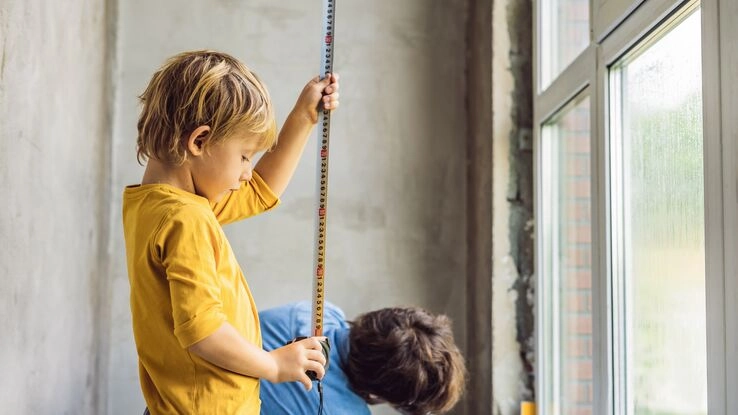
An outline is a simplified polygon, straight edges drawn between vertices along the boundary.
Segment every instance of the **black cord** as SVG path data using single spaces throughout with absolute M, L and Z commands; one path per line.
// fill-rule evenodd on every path
M 318 415 L 322 415 L 324 406 L 324 399 L 322 381 L 318 380 L 318 387 L 317 385 L 319 396 L 319 406 Z

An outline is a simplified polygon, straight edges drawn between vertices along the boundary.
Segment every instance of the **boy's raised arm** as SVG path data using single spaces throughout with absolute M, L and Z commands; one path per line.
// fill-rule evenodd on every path
M 293 109 L 287 118 L 279 134 L 277 145 L 274 149 L 264 154 L 254 168 L 272 190 L 278 197 L 282 195 L 293 175 L 309 136 L 318 119 L 318 106 L 321 102 L 326 109 L 334 110 L 339 106 L 338 82 L 339 78 L 337 74 L 332 74 L 321 81 L 317 77 L 308 82 L 302 91 Z

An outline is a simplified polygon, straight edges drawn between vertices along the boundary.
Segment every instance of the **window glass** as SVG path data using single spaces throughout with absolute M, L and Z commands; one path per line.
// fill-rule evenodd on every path
M 543 371 L 549 375 L 546 384 L 546 406 L 555 414 L 591 415 L 593 398 L 592 337 L 591 190 L 590 153 L 590 98 L 585 98 L 565 110 L 550 123 L 543 126 L 542 134 L 545 156 L 544 168 L 549 173 L 544 175 L 546 181 L 544 195 L 544 215 L 550 219 L 544 250 L 548 252 L 545 274 L 552 277 L 545 282 L 547 326 L 548 338 L 545 342 L 548 366 Z
M 698 8 L 676 23 L 672 22 L 660 33 L 611 69 L 611 109 L 613 172 L 613 234 L 615 239 L 614 274 L 619 313 L 617 327 L 623 364 L 618 375 L 624 379 L 625 403 L 628 414 L 647 415 L 690 415 L 707 413 L 704 212 L 700 20 Z
M 541 10 L 540 34 L 541 72 L 540 76 L 541 84 L 541 89 L 544 89 L 590 44 L 589 0 L 543 0 L 539 3 Z

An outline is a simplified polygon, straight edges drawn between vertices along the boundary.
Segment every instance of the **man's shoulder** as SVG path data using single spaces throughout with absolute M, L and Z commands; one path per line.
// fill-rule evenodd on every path
M 259 312 L 260 321 L 264 338 L 276 335 L 283 337 L 289 337 L 306 336 L 310 335 L 312 323 L 312 303 L 308 301 L 300 301 L 266 309 Z M 326 334 L 335 329 L 344 328 L 348 326 L 343 311 L 337 306 L 331 303 L 326 302 L 324 305 L 323 326 Z
M 288 317 L 297 318 L 301 316 L 312 316 L 312 303 L 308 301 L 299 301 L 265 309 L 259 312 L 260 317 L 270 319 L 282 317 Z M 345 315 L 342 309 L 334 304 L 329 302 L 324 302 L 324 316 L 333 318 L 339 320 L 345 320 Z

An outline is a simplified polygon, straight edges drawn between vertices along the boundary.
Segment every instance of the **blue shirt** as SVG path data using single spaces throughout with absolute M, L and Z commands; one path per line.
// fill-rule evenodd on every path
M 366 402 L 351 390 L 345 372 L 349 348 L 349 326 L 341 309 L 329 303 L 325 303 L 323 335 L 330 341 L 329 365 L 325 376 L 322 381 L 324 394 L 324 415 L 370 415 L 370 411 Z M 311 302 L 300 302 L 261 311 L 259 315 L 262 333 L 263 347 L 268 351 L 281 347 L 291 340 L 299 336 L 309 336 L 311 332 Z M 312 391 L 306 391 L 303 385 L 297 382 L 275 384 L 262 379 L 260 387 L 261 415 L 314 415 L 318 413 L 319 401 L 317 382 L 313 384 Z

